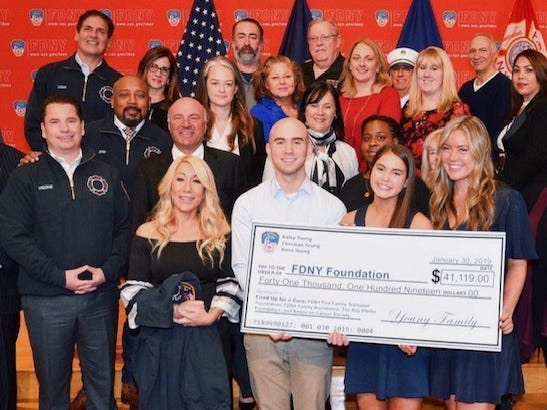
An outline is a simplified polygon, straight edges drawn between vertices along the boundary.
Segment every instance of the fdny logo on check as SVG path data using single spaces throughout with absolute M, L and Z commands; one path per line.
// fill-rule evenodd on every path
M 279 243 L 279 234 L 275 232 L 269 231 L 267 231 L 262 234 L 261 239 L 261 243 L 263 248 L 266 253 L 273 253 L 276 249 Z
M 105 178 L 97 175 L 93 175 L 88 178 L 87 183 L 87 187 L 94 195 L 101 196 L 105 196 L 108 191 L 109 185 Z

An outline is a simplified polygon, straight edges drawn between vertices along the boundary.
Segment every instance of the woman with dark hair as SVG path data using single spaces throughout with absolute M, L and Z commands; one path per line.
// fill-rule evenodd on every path
M 503 396 L 509 394 L 523 394 L 524 386 L 517 339 L 513 323 L 513 314 L 521 293 L 527 273 L 527 260 L 536 258 L 526 207 L 521 195 L 500 182 L 496 184 L 494 169 L 491 159 L 491 147 L 490 138 L 485 126 L 477 117 L 461 116 L 446 123 L 439 142 L 441 161 L 440 167 L 436 169 L 431 199 L 431 220 L 435 229 L 467 231 L 497 231 L 506 233 L 503 309 L 499 322 L 502 335 L 502 352 L 490 352 L 437 348 L 432 350 L 431 377 L 431 394 L 439 398 L 455 400 L 455 408 L 493 410 L 496 404 L 500 404 Z
M 360 171 L 364 171 L 364 160 L 361 155 L 361 130 L 362 122 L 370 116 L 376 114 L 391 117 L 397 121 L 401 120 L 401 112 L 399 95 L 391 85 L 391 79 L 387 71 L 387 64 L 384 54 L 378 44 L 369 38 L 354 43 L 344 64 L 341 85 L 341 103 L 345 126 L 346 142 L 352 146 L 356 151 L 359 163 Z
M 167 120 L 167 112 L 172 103 L 180 97 L 178 82 L 178 71 L 175 59 L 170 49 L 163 47 L 154 47 L 149 50 L 139 62 L 137 75 L 143 79 L 148 87 L 151 104 L 148 118 L 157 125 L 168 131 Z
M 355 150 L 349 145 L 344 142 L 344 130 L 338 94 L 334 86 L 325 82 L 314 82 L 305 92 L 299 114 L 299 119 L 306 124 L 309 137 L 313 147 L 313 152 L 308 157 L 305 165 L 306 171 L 310 178 L 320 186 L 335 195 L 339 194 L 340 190 L 346 181 L 358 173 L 358 165 Z M 272 162 L 268 159 L 263 178 L 268 179 L 272 177 L 274 173 Z
M 173 161 L 158 186 L 159 200 L 148 222 L 140 225 L 132 242 L 127 281 L 121 290 L 121 297 L 127 308 L 129 328 L 140 328 L 137 345 L 133 354 L 134 374 L 139 390 L 139 409 L 210 408 L 229 410 L 231 401 L 229 383 L 219 330 L 227 327 L 220 324 L 225 321 L 238 321 L 241 292 L 231 269 L 229 239 L 230 227 L 221 208 L 212 172 L 205 161 L 193 156 L 186 156 Z
M 288 117 L 292 117 L 296 118 L 298 113 L 298 105 L 302 98 L 305 88 L 303 81 L 303 75 L 301 66 L 296 62 L 285 56 L 269 56 L 254 74 L 253 79 L 253 88 L 254 94 L 257 104 L 251 108 L 250 113 L 262 122 L 264 131 L 265 142 L 268 142 L 270 131 L 274 123 L 283 118 Z
M 429 350 L 406 345 L 396 346 L 353 342 L 349 345 L 346 365 L 345 392 L 356 394 L 358 409 L 420 409 L 423 397 L 429 396 Z M 370 169 L 371 202 L 347 214 L 342 220 L 342 225 L 390 228 L 432 229 L 431 223 L 424 215 L 413 208 L 412 203 L 415 177 L 413 156 L 408 149 L 398 144 L 389 144 L 382 147 L 373 158 Z
M 547 320 L 545 316 L 547 312 L 547 58 L 538 51 L 529 49 L 520 53 L 515 59 L 512 70 L 512 102 L 507 123 L 496 140 L 500 159 L 497 163 L 498 177 L 523 195 L 536 235 L 536 247 L 539 257 L 538 263 L 533 266 L 532 274 L 534 331 L 535 345 L 542 348 L 547 358 Z M 527 314 L 523 308 L 522 315 Z
M 210 112 L 205 139 L 208 146 L 230 152 L 239 156 L 249 187 L 254 187 L 261 181 L 266 157 L 265 145 L 261 122 L 251 116 L 246 107 L 244 83 L 236 64 L 224 56 L 216 56 L 207 61 L 200 73 L 196 90 L 196 98 Z
M 361 129 L 362 137 L 360 149 L 364 160 L 364 171 L 348 180 L 342 188 L 339 197 L 344 203 L 348 211 L 352 211 L 371 202 L 373 196 L 369 180 L 371 163 L 379 150 L 384 146 L 390 144 L 398 144 L 403 135 L 399 123 L 392 118 L 380 115 L 372 115 L 363 121 Z M 423 181 L 419 178 L 415 178 L 415 194 L 413 198 L 413 207 L 424 214 L 428 215 L 429 207 L 429 192 Z

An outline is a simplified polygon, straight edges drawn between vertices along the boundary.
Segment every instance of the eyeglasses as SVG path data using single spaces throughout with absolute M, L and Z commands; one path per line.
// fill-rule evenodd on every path
M 327 35 L 313 36 L 309 36 L 307 37 L 307 41 L 311 43 L 317 42 L 320 40 L 323 42 L 328 40 L 331 38 L 337 37 L 339 35 L 336 33 L 334 34 Z
M 169 67 L 161 66 L 156 65 L 158 64 L 152 63 L 148 65 L 148 70 L 153 73 L 155 73 L 159 70 L 162 76 L 168 76 L 170 72 L 170 68 Z

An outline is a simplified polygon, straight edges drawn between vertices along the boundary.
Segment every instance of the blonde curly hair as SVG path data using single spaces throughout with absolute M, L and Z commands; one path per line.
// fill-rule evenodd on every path
M 227 237 L 230 231 L 229 225 L 220 204 L 212 172 L 206 162 L 199 158 L 191 156 L 186 156 L 173 161 L 158 186 L 159 199 L 151 214 L 150 220 L 153 224 L 160 237 L 155 243 L 152 250 L 157 252 L 159 258 L 163 250 L 170 240 L 176 224 L 173 203 L 171 198 L 172 184 L 177 170 L 181 164 L 186 163 L 192 167 L 205 190 L 203 199 L 198 208 L 198 212 L 200 219 L 200 230 L 203 236 L 198 239 L 196 245 L 199 256 L 205 264 L 208 260 L 213 266 L 214 256 L 217 255 L 223 260 Z
M 491 148 L 489 135 L 483 123 L 477 118 L 473 116 L 461 116 L 452 120 L 445 125 L 439 144 L 441 151 L 449 136 L 456 131 L 461 131 L 468 137 L 470 152 L 477 162 L 475 167 L 469 176 L 468 192 L 465 203 L 464 217 L 461 223 L 473 231 L 487 231 L 494 222 L 495 214 L 495 205 L 494 201 L 495 189 L 495 174 L 490 152 Z M 431 219 L 435 229 L 442 229 L 448 219 L 450 213 L 456 216 L 457 212 L 454 203 L 454 182 L 449 177 L 442 164 L 434 172 L 430 207 Z

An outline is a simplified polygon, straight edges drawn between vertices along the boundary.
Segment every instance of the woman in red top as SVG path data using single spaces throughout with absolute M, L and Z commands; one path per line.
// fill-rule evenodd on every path
M 397 121 L 401 120 L 400 100 L 397 91 L 391 87 L 391 80 L 387 70 L 387 66 L 384 55 L 377 43 L 369 39 L 364 39 L 356 42 L 353 46 L 348 57 L 345 61 L 342 76 L 341 94 L 340 101 L 344 118 L 346 142 L 353 146 L 357 153 L 360 169 L 363 170 L 365 163 L 362 157 L 361 148 L 361 126 L 364 120 L 370 116 L 376 114 L 391 117 Z
M 443 127 L 449 121 L 458 115 L 470 115 L 468 106 L 462 103 L 458 96 L 455 81 L 455 71 L 447 54 L 443 49 L 431 46 L 420 52 L 417 58 L 413 79 L 409 93 L 409 100 L 404 109 L 402 122 L 403 136 L 401 143 L 409 148 L 413 154 L 417 170 L 417 174 L 421 176 L 421 161 L 423 150 L 424 140 L 432 132 Z

